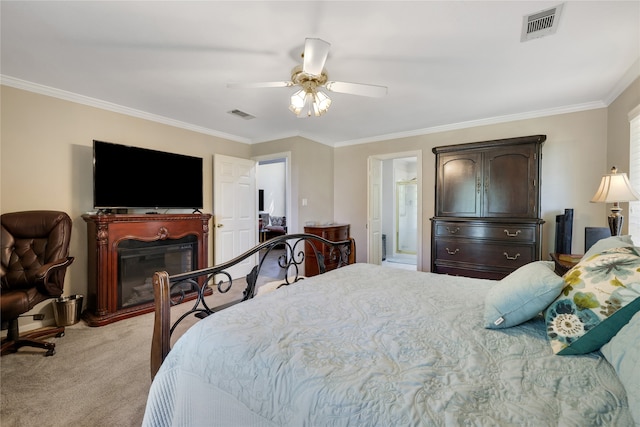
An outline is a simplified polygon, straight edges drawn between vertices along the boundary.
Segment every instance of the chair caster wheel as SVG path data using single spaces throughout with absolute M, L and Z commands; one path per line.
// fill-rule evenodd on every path
M 53 348 L 51 348 L 47 350 L 44 356 L 47 357 L 49 357 L 55 355 L 55 349 Z
M 65 332 L 63 331 L 56 335 L 56 338 L 60 338 L 65 336 Z

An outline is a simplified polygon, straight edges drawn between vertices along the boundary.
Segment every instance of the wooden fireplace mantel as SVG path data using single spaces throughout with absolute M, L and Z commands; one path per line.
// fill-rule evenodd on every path
M 118 309 L 118 245 L 124 240 L 137 240 L 146 242 L 180 239 L 190 235 L 197 236 L 197 269 L 206 268 L 208 263 L 208 237 L 211 214 L 86 214 L 82 216 L 88 227 L 88 284 L 87 307 L 82 316 L 89 326 L 102 326 L 116 321 L 154 311 L 154 301 L 124 308 Z

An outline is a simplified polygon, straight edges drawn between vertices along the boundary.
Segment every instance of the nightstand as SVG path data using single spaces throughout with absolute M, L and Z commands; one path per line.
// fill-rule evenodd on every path
M 580 258 L 578 258 L 574 261 L 563 260 L 559 258 L 561 254 L 555 253 L 549 253 L 554 262 L 555 266 L 554 272 L 560 276 L 562 276 L 573 267 L 577 264 Z

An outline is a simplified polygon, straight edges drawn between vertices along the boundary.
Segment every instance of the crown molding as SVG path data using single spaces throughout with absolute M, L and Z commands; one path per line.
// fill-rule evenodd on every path
M 629 68 L 607 96 L 604 101 L 607 105 L 609 105 L 640 76 L 640 58 L 638 58 Z
M 584 111 L 601 108 L 606 108 L 608 104 L 599 101 L 547 109 L 494 117 L 425 128 L 418 129 L 411 131 L 377 136 L 377 137 L 346 141 L 334 144 L 334 147 L 339 147 L 391 140 L 437 133 L 458 130 L 474 127 L 491 125 L 504 123 L 521 120 L 533 119 L 543 117 Z
M 0 84 L 7 86 L 56 98 L 93 107 L 151 121 L 204 134 L 247 144 L 252 144 L 251 140 L 237 136 L 198 126 L 162 116 L 123 106 L 113 103 L 54 88 L 4 75 L 0 75 Z
M 315 141 L 335 148 L 411 137 L 483 126 L 571 113 L 607 107 L 612 102 L 640 75 L 640 60 L 637 60 L 628 70 L 604 101 L 599 101 L 541 110 L 493 117 L 425 128 L 408 131 L 352 140 L 343 141 L 335 143 Z M 248 144 L 254 144 L 272 141 L 253 140 L 194 125 L 184 122 L 138 110 L 101 100 L 3 75 L 0 75 L 0 84 L 89 106 L 180 128 L 233 141 Z M 299 136 L 306 137 L 303 135 L 293 135 L 289 134 L 277 139 Z

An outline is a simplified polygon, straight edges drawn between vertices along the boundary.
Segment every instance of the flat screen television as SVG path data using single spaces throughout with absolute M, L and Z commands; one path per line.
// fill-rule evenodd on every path
M 203 209 L 203 162 L 202 158 L 94 140 L 93 145 L 93 186 L 94 208 L 102 210 L 132 208 L 147 209 Z

